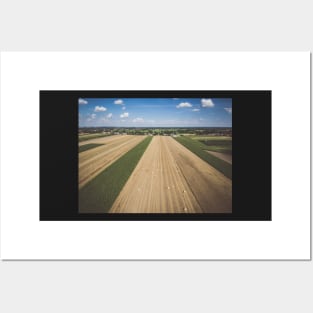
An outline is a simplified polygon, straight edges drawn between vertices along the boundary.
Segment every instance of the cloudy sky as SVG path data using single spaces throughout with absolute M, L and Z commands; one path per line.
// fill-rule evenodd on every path
M 232 127 L 232 99 L 202 98 L 78 98 L 79 112 L 79 127 L 104 126 L 131 127 Z

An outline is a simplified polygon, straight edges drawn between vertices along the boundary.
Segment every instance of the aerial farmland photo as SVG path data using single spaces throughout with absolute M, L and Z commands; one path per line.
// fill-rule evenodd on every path
M 155 213 L 172 214 L 182 213 L 193 214 L 232 213 L 232 98 L 78 98 L 78 169 L 79 213 L 84 214 L 93 213 L 116 214 L 134 213 L 147 214 Z

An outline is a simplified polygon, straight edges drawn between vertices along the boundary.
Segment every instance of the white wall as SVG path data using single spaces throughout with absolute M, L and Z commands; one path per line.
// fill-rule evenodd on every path
M 0 308 L 5 312 L 142 312 L 312 312 L 313 262 L 136 262 L 31 262 L 2 262 L 0 264 Z M 0 50 L 194 50 L 313 50 L 313 37 L 312 1 L 275 2 L 267 0 L 259 1 L 213 1 L 142 1 L 60 1 L 20 1 L 2 0 L 0 8 Z

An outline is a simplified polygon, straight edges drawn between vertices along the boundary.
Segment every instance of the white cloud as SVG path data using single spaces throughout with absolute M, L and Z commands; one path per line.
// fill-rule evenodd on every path
M 104 121 L 108 121 L 112 118 L 113 114 L 112 113 L 108 113 L 108 114 L 100 120 Z
M 107 110 L 105 107 L 101 106 L 96 106 L 94 110 L 96 112 L 103 112 Z
M 191 111 L 197 112 L 201 110 L 196 108 Z
M 79 105 L 84 105 L 88 104 L 88 101 L 84 99 L 80 98 L 78 100 Z
M 139 117 L 132 120 L 134 123 L 140 123 L 144 121 L 144 119 Z
M 193 107 L 191 106 L 193 105 L 188 102 L 181 102 L 180 104 L 175 107 L 178 108 Z
M 115 99 L 114 104 L 121 105 L 123 104 L 123 100 L 119 99 L 117 100 L 116 101 Z
M 232 114 L 232 108 L 223 108 L 230 114 Z
M 125 118 L 129 117 L 129 113 L 127 112 L 123 113 L 120 115 L 120 118 Z
M 124 106 L 123 105 L 122 110 L 125 110 L 127 108 Z
M 96 114 L 93 114 L 89 115 L 89 116 L 86 121 L 89 122 L 95 119 L 96 118 Z
M 204 107 L 214 107 L 214 104 L 212 100 L 210 99 L 201 99 L 201 106 Z

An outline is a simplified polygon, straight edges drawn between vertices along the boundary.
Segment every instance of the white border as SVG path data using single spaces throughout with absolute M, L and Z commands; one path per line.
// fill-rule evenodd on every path
M 1 56 L 1 258 L 6 259 L 310 259 L 310 54 L 306 52 L 253 52 L 78 52 L 3 52 Z M 176 90 L 272 90 L 273 114 L 273 125 L 272 190 L 273 220 L 269 222 L 122 222 L 118 221 L 96 222 L 39 222 L 39 90 Z M 258 108 L 251 103 L 250 119 L 258 115 Z M 246 151 L 252 155 L 258 151 Z

